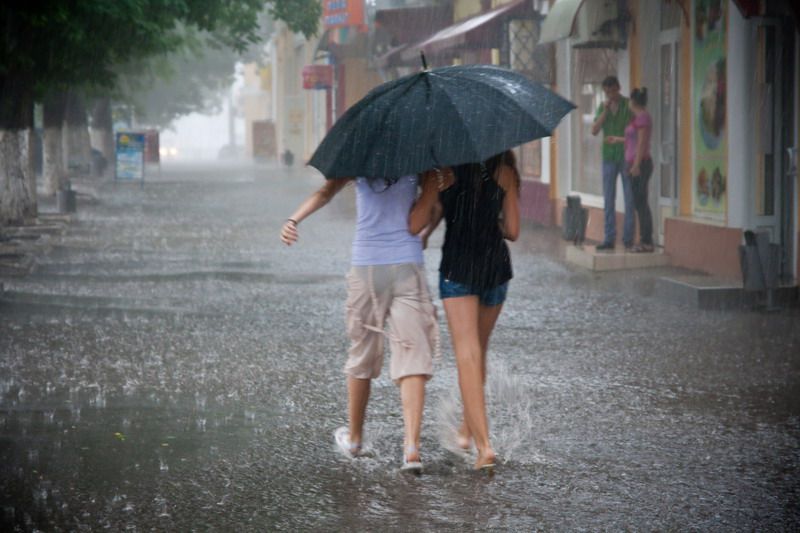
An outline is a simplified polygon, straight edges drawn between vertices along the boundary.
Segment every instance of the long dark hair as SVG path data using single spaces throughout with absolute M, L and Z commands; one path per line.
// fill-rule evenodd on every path
M 487 159 L 484 163 L 487 175 L 490 177 L 494 177 L 499 167 L 503 165 L 510 167 L 514 171 L 516 187 L 517 187 L 518 191 L 521 185 L 520 175 L 517 167 L 515 153 L 511 150 L 506 150 Z
M 647 87 L 641 87 L 633 90 L 630 96 L 631 101 L 638 106 L 644 108 L 647 104 Z

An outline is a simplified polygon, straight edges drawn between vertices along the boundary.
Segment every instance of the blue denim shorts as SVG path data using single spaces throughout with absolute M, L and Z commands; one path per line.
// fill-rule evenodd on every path
M 503 304 L 506 298 L 508 287 L 508 281 L 491 289 L 479 290 L 475 290 L 467 285 L 451 280 L 445 278 L 440 271 L 439 282 L 439 290 L 441 299 L 460 297 L 472 295 L 478 296 L 480 303 L 485 306 L 493 306 Z

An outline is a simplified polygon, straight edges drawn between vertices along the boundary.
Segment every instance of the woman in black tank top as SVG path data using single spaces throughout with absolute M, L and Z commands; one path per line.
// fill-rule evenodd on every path
M 519 233 L 519 176 L 512 151 L 507 151 L 481 163 L 464 165 L 426 172 L 422 177 L 422 193 L 410 214 L 409 228 L 412 233 L 422 233 L 424 241 L 443 217 L 447 221 L 440 268 L 440 293 L 447 316 L 459 374 L 459 381 L 464 407 L 464 420 L 456 436 L 458 446 L 468 450 L 473 439 L 478 452 L 475 469 L 494 469 L 495 455 L 489 440 L 484 391 L 488 342 L 504 301 L 508 282 L 512 276 L 511 262 L 506 240 L 515 241 Z

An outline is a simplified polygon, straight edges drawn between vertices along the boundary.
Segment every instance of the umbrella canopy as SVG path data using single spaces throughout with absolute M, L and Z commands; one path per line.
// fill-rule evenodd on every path
M 308 163 L 329 178 L 361 176 L 388 177 L 417 173 L 436 167 L 483 161 L 493 155 L 526 142 L 549 135 L 567 113 L 575 107 L 572 103 L 539 84 L 531 81 L 520 74 L 503 68 L 485 65 L 468 65 L 437 68 L 410 75 L 378 86 L 348 110 L 336 123 L 322 141 Z

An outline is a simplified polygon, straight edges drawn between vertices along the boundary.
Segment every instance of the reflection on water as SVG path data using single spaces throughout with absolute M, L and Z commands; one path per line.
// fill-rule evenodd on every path
M 528 226 L 522 243 L 513 247 L 515 278 L 491 346 L 487 388 L 492 438 L 501 460 L 493 479 L 471 472 L 471 461 L 447 450 L 448 439 L 461 418 L 456 373 L 446 334 L 444 357 L 429 385 L 421 448 L 426 472 L 420 477 L 401 475 L 402 423 L 398 391 L 386 375 L 373 382 L 366 431 L 368 457 L 352 461 L 336 452 L 331 432 L 345 422 L 346 399 L 342 367 L 347 344 L 341 315 L 354 207 L 348 193 L 304 224 L 302 240 L 291 252 L 277 245 L 276 233 L 287 209 L 317 185 L 320 178 L 299 173 L 228 181 L 210 176 L 104 190 L 102 201 L 82 208 L 79 219 L 59 241 L 34 277 L 4 281 L 8 292 L 0 304 L 0 529 L 39 530 L 127 529 L 186 530 L 564 530 L 585 529 L 706 530 L 797 529 L 800 455 L 800 384 L 797 354 L 800 337 L 797 314 L 711 313 L 676 308 L 628 290 L 631 275 L 594 277 L 569 270 L 540 251 L 549 244 Z M 436 234 L 426 257 L 429 280 L 435 280 L 441 234 Z

